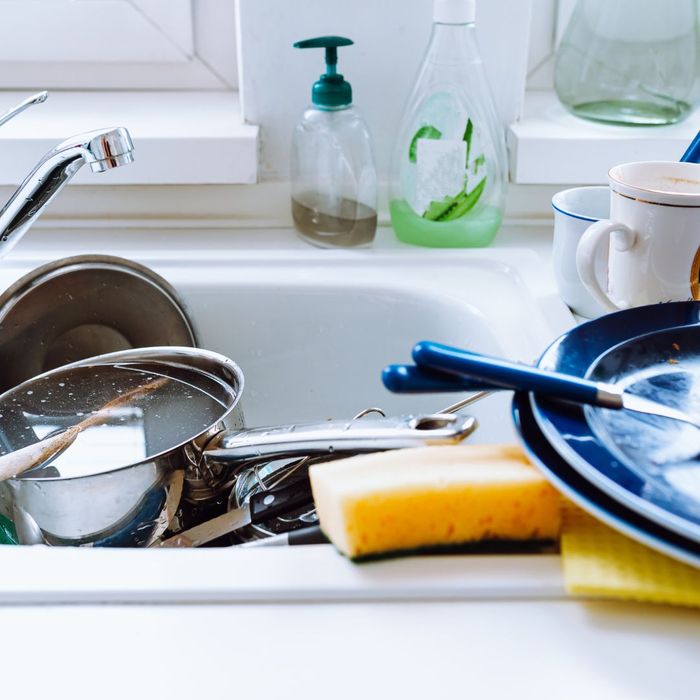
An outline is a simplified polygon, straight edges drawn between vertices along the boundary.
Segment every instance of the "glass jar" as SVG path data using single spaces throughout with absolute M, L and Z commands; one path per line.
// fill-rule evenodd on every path
M 555 90 L 563 105 L 576 116 L 603 122 L 632 125 L 663 125 L 681 121 L 691 111 L 690 96 L 696 74 L 696 0 L 578 0 L 557 52 L 555 68 Z

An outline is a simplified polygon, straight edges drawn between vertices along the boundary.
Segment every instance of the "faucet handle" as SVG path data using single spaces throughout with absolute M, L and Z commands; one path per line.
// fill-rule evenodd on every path
M 49 95 L 48 91 L 43 91 L 31 96 L 12 108 L 1 116 L 0 117 L 0 126 L 6 123 L 29 107 L 35 104 L 39 104 L 45 102 Z

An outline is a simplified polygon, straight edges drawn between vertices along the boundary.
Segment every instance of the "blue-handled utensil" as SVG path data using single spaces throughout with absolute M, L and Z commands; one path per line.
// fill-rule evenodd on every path
M 581 404 L 588 404 L 613 409 L 626 409 L 640 413 L 664 417 L 684 422 L 700 429 L 700 421 L 679 410 L 639 396 L 627 393 L 614 385 L 548 371 L 503 359 L 486 356 L 430 341 L 423 341 L 414 346 L 412 357 L 418 366 L 429 370 L 446 372 L 460 378 L 490 383 L 503 389 L 521 390 L 539 393 L 554 398 Z
M 444 393 L 449 393 L 481 391 L 492 391 L 495 387 L 490 383 L 421 368 L 415 365 L 393 364 L 384 368 L 382 372 L 382 381 L 385 387 L 391 392 L 401 394 Z
M 688 147 L 685 152 L 680 159 L 680 162 L 685 162 L 700 163 L 700 131 L 698 133 Z

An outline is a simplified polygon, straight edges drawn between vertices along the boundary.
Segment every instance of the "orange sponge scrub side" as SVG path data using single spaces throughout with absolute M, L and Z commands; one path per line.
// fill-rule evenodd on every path
M 454 545 L 485 540 L 555 539 L 559 533 L 561 517 L 561 496 L 530 463 L 520 448 L 509 445 L 465 445 L 415 448 L 363 455 L 312 466 L 309 471 L 316 508 L 323 531 L 341 552 L 352 558 L 444 545 Z

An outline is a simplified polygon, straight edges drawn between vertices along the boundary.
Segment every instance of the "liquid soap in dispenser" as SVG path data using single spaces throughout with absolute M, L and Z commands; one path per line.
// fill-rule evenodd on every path
M 404 113 L 393 152 L 390 209 L 392 225 L 398 238 L 404 242 L 431 247 L 473 247 L 489 245 L 500 226 L 504 207 L 506 167 L 505 134 L 497 118 L 475 39 L 475 0 L 434 0 L 432 32 L 428 48 Z
M 377 183 L 370 134 L 360 112 L 353 106 L 351 85 L 336 71 L 338 47 L 353 45 L 351 39 L 335 36 L 327 36 L 296 42 L 295 48 L 325 48 L 326 71 L 312 86 L 312 103 L 304 112 L 293 134 L 291 158 L 291 188 L 293 220 L 298 233 L 305 240 L 322 248 L 368 246 L 374 239 L 377 221 Z

